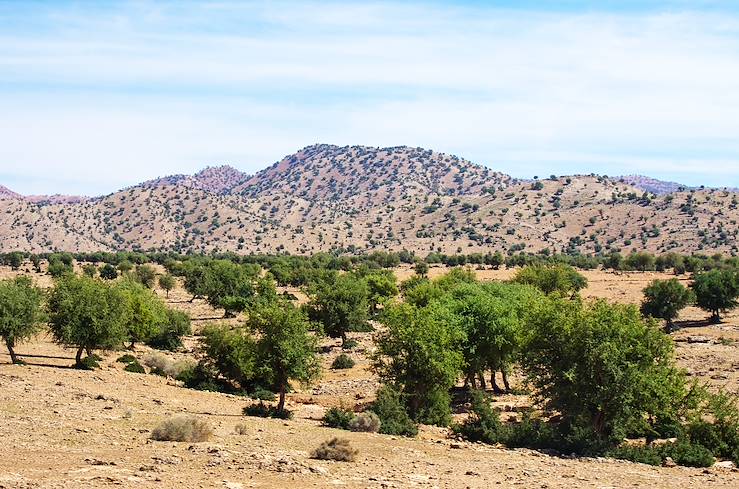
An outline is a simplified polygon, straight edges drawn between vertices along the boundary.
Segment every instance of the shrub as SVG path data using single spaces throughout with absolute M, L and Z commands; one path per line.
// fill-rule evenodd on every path
M 641 446 L 637 445 L 623 445 L 605 452 L 605 456 L 618 459 L 628 460 L 633 462 L 646 464 L 656 466 L 663 464 L 663 458 L 658 448 L 650 445 Z
M 377 415 L 381 422 L 380 429 L 380 433 L 392 435 L 408 436 L 412 437 L 417 435 L 418 429 L 416 425 L 411 419 L 406 410 L 400 394 L 398 391 L 388 386 L 383 386 L 377 392 L 376 399 L 371 405 L 369 409 Z
M 183 372 L 194 367 L 194 361 L 188 360 L 175 361 L 163 354 L 156 352 L 148 352 L 142 359 L 143 364 L 151 369 L 152 373 L 169 377 L 176 378 Z
M 344 341 L 342 345 L 342 349 L 346 350 L 350 350 L 355 348 L 358 346 L 358 342 L 352 338 L 348 338 L 348 339 Z
M 169 418 L 158 425 L 151 433 L 151 439 L 159 441 L 194 442 L 200 442 L 207 441 L 212 435 L 212 430 L 208 422 L 191 416 L 178 416 L 180 417 Z
M 340 407 L 331 407 L 326 412 L 323 418 L 323 424 L 329 427 L 348 430 L 351 422 L 355 418 L 355 414 L 351 411 Z
M 331 369 L 349 369 L 355 366 L 355 361 L 351 357 L 347 355 L 342 353 L 341 355 L 337 356 L 331 365 Z
M 682 440 L 677 442 L 668 444 L 662 446 L 660 451 L 664 458 L 670 456 L 677 465 L 696 467 L 709 467 L 713 465 L 715 461 L 711 451 L 701 445 Z
M 484 394 L 474 391 L 472 401 L 472 407 L 470 415 L 463 423 L 454 425 L 452 428 L 455 433 L 470 441 L 481 442 L 492 444 L 500 443 L 505 440 L 504 428 L 500 420 L 498 413 L 492 409 Z
M 219 379 L 216 371 L 211 367 L 203 362 L 199 362 L 191 368 L 183 370 L 175 379 L 182 381 L 185 387 L 198 390 L 218 392 L 228 391 L 230 386 L 225 384 Z
M 76 363 L 74 367 L 79 370 L 94 370 L 100 368 L 99 360 L 94 356 L 86 356 Z
M 292 411 L 285 409 L 279 409 L 274 406 L 268 405 L 262 402 L 251 404 L 243 408 L 243 414 L 249 416 L 253 416 L 267 418 L 292 419 L 293 415 Z
M 133 361 L 133 362 L 128 363 L 124 368 L 125 371 L 135 373 L 146 373 L 146 372 L 143 366 L 137 361 Z
M 124 354 L 117 359 L 116 362 L 122 363 L 126 363 L 126 364 L 137 361 L 136 357 L 130 354 Z
M 245 435 L 249 433 L 249 430 L 246 424 L 239 424 L 235 426 L 234 431 L 236 434 L 241 435 Z
M 317 459 L 324 460 L 345 461 L 349 462 L 354 461 L 358 451 L 352 448 L 349 441 L 345 439 L 334 438 L 326 442 L 323 442 L 317 449 L 313 451 L 311 457 Z
M 274 401 L 278 398 L 273 391 L 259 387 L 258 386 L 248 394 L 249 398 L 265 401 Z
M 534 286 L 547 294 L 559 293 L 560 294 L 574 296 L 588 285 L 586 278 L 569 265 L 558 264 L 556 265 L 535 265 L 527 266 L 518 271 L 513 280 L 515 282 Z
M 380 430 L 381 422 L 378 416 L 374 413 L 370 411 L 366 411 L 355 416 L 349 423 L 349 430 L 356 432 L 369 432 L 376 433 Z

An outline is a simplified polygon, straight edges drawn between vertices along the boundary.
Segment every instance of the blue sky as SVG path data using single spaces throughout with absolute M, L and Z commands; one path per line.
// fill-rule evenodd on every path
M 56 193 L 103 194 L 143 180 L 173 173 L 190 173 L 207 166 L 226 163 L 252 173 L 306 145 L 316 143 L 419 146 L 455 154 L 519 177 L 593 172 L 611 175 L 638 173 L 694 185 L 739 186 L 739 8 L 736 2 L 695 1 L 413 2 L 12 2 L 0 0 L 0 183 L 25 194 Z

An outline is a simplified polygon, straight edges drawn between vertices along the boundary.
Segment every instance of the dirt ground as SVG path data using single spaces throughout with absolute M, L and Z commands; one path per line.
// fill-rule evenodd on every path
M 241 410 L 249 401 L 238 396 L 185 389 L 172 379 L 123 371 L 121 364 L 114 361 L 122 352 L 106 353 L 100 370 L 90 372 L 71 369 L 74 353 L 54 345 L 45 335 L 17 349 L 29 365 L 13 366 L 3 350 L 0 356 L 0 488 L 154 487 L 297 488 L 307 487 L 394 488 L 418 487 L 461 488 L 511 487 L 536 488 L 643 488 L 739 487 L 739 471 L 721 464 L 708 469 L 654 467 L 623 461 L 550 456 L 531 450 L 511 450 L 455 440 L 443 429 L 424 426 L 416 439 L 335 430 L 321 426 L 320 420 L 327 407 L 342 404 L 349 407 L 369 401 L 379 383 L 368 370 L 371 334 L 356 334 L 359 346 L 350 353 L 357 363 L 353 369 L 333 371 L 327 367 L 341 351 L 337 341 L 325 340 L 322 356 L 325 368 L 322 379 L 310 388 L 297 388 L 289 397 L 289 408 L 295 410 L 295 419 L 286 421 L 241 416 Z M 706 313 L 689 307 L 678 321 L 682 328 L 673 334 L 679 363 L 695 378 L 739 393 L 739 316 L 734 312 L 720 325 L 705 324 Z M 614 273 L 593 271 L 585 272 L 589 285 L 582 295 L 638 304 L 642 290 L 651 279 L 668 277 L 658 273 Z M 209 421 L 215 432 L 210 442 L 196 443 L 151 442 L 150 432 L 160 421 L 174 414 L 190 414 Z M 329 462 L 310 459 L 310 451 L 334 436 L 346 437 L 360 452 L 355 463 Z M 200 300 L 193 301 L 180 287 L 172 292 L 167 302 L 191 314 L 195 329 L 222 316 Z M 478 270 L 482 280 L 510 279 L 511 270 Z M 185 351 L 167 355 L 177 359 L 196 356 L 197 340 L 188 337 Z M 506 395 L 497 397 L 496 404 L 514 407 L 526 402 L 525 396 Z M 140 359 L 150 350 L 140 346 L 134 353 Z M 396 270 L 401 280 L 413 272 L 407 269 Z M 15 275 L 6 268 L 1 268 L 0 277 Z M 48 276 L 37 276 L 39 283 L 48 286 Z M 444 269 L 433 267 L 430 275 L 442 274 Z M 238 424 L 244 434 L 235 434 Z

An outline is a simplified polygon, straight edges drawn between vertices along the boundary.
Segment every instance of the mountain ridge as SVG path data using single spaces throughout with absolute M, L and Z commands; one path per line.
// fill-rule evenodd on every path
M 714 189 L 684 190 L 657 196 L 621 180 L 593 175 L 566 176 L 525 182 L 457 157 L 420 148 L 401 146 L 389 148 L 324 145 L 310 145 L 251 176 L 227 165 L 209 167 L 193 175 L 177 175 L 155 179 L 103 196 L 75 202 L 35 202 L 17 198 L 0 199 L 0 250 L 52 251 L 145 250 L 194 252 L 229 251 L 240 253 L 311 253 L 334 250 L 357 251 L 409 249 L 423 255 L 435 250 L 448 253 L 502 251 L 589 253 L 648 251 L 710 252 L 737 253 L 738 194 Z

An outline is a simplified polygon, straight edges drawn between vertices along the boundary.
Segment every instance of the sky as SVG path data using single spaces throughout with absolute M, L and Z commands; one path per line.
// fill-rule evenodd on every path
M 517 177 L 591 173 L 618 175 L 638 173 L 691 185 L 739 186 L 739 2 L 695 1 L 515 1 L 353 2 L 349 1 L 87 2 L 0 0 L 0 184 L 24 194 L 105 194 L 150 178 L 228 164 L 251 174 L 309 144 L 416 146 L 454 154 Z

